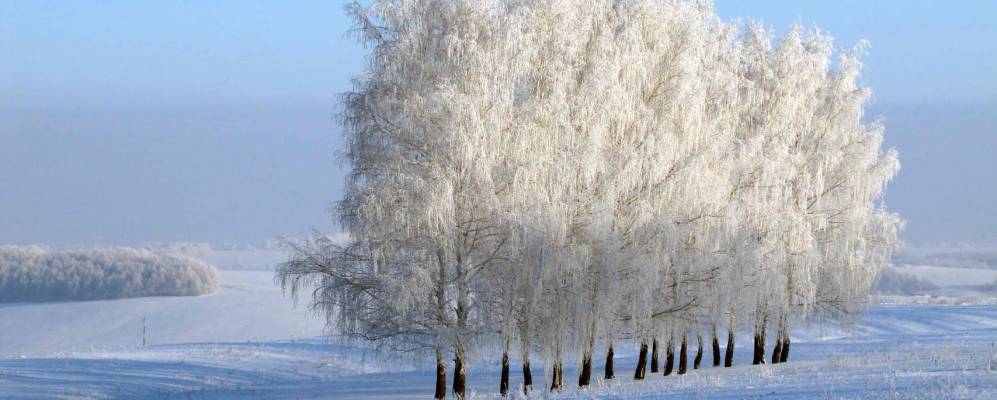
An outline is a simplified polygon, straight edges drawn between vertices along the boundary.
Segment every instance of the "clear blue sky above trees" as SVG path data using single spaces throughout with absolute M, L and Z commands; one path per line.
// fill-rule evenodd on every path
M 310 228 L 337 230 L 326 212 L 328 202 L 338 197 L 343 177 L 333 155 L 340 141 L 332 116 L 338 93 L 348 88 L 350 76 L 362 69 L 364 50 L 346 35 L 350 25 L 339 2 L 248 2 L 12 1 L 0 1 L 0 192 L 0 242 L 69 244 L 90 243 L 133 243 L 158 240 L 258 243 L 276 235 L 302 235 Z M 863 37 L 871 41 L 863 81 L 876 91 L 871 112 L 887 118 L 887 141 L 899 149 L 904 167 L 886 196 L 891 208 L 908 218 L 907 241 L 997 241 L 997 64 L 997 3 L 989 1 L 751 1 L 717 0 L 718 14 L 761 21 L 779 33 L 794 22 L 819 26 L 836 37 L 838 46 L 850 46 Z

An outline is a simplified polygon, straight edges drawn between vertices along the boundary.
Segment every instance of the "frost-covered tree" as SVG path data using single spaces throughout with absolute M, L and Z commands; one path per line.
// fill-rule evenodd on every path
M 218 274 L 215 268 L 199 260 L 180 254 L 164 251 L 154 253 L 147 250 L 121 247 L 67 250 L 54 250 L 41 246 L 0 246 L 0 302 L 25 301 L 74 301 L 154 296 L 193 296 L 213 293 L 218 288 Z
M 464 397 L 466 366 L 477 349 L 498 347 L 502 354 L 500 394 L 509 394 L 510 351 L 521 358 L 525 392 L 534 388 L 531 361 L 543 357 L 544 388 L 563 389 L 565 362 L 578 362 L 578 386 L 590 385 L 596 353 L 606 350 L 605 379 L 612 379 L 614 344 L 628 339 L 640 346 L 636 379 L 645 377 L 650 350 L 652 372 L 657 370 L 659 348 L 664 347 L 664 375 L 700 367 L 707 345 L 712 347 L 712 366 L 720 366 L 722 333 L 726 333 L 725 367 L 732 364 L 736 333 L 749 330 L 755 339 L 754 362 L 763 363 L 768 332 L 775 332 L 773 363 L 788 359 L 791 327 L 812 315 L 844 317 L 861 308 L 879 269 L 894 250 L 901 219 L 885 210 L 881 194 L 898 167 L 895 153 L 881 151 L 883 126 L 863 120 L 868 90 L 857 85 L 860 49 L 835 52 L 829 36 L 796 26 L 778 41 L 762 26 L 724 22 L 705 0 L 551 0 L 379 0 L 367 7 L 351 5 L 361 39 L 372 49 L 368 65 L 344 99 L 345 160 L 351 169 L 346 192 L 335 210 L 350 240 L 344 245 L 322 236 L 291 245 L 295 256 L 277 272 L 283 286 L 292 291 L 314 287 L 312 305 L 325 313 L 339 335 L 371 341 L 387 348 L 436 358 L 438 399 L 445 396 L 447 359 L 453 359 L 453 394 Z

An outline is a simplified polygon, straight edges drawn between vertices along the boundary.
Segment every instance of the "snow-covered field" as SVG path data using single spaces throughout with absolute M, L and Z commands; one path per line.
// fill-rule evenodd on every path
M 210 295 L 191 297 L 151 297 L 80 302 L 0 303 L 0 356 L 71 354 L 75 352 L 85 352 L 136 348 L 142 344 L 143 316 L 146 321 L 146 341 L 150 344 L 286 339 L 321 336 L 323 321 L 308 312 L 303 305 L 295 306 L 274 283 L 272 271 L 220 271 L 220 288 Z
M 371 350 L 332 343 L 320 338 L 321 322 L 280 295 L 269 272 L 222 271 L 222 287 L 217 294 L 200 297 L 168 297 L 70 303 L 10 304 L 0 306 L 0 399 L 98 398 L 145 399 L 309 399 L 424 399 L 432 396 L 434 372 L 429 368 L 387 358 Z M 609 382 L 596 381 L 591 389 L 581 392 L 573 388 L 555 396 L 538 389 L 535 398 L 657 399 L 662 398 L 871 398 L 978 399 L 997 398 L 997 306 L 878 305 L 852 330 L 813 325 L 796 331 L 790 363 L 773 366 L 750 366 L 749 342 L 738 342 L 737 366 L 729 369 L 707 367 L 680 377 L 655 375 L 639 382 L 630 379 L 635 361 L 636 345 L 621 344 L 617 354 L 617 379 Z M 498 383 L 498 363 L 478 359 L 469 372 L 469 387 L 473 398 L 496 398 Z M 141 315 L 147 315 L 149 347 L 141 348 Z M 519 386 L 518 362 L 514 360 L 512 386 Z

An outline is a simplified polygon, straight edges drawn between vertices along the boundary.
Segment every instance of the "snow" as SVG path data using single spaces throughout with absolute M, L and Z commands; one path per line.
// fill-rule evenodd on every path
M 23 303 L 0 303 L 0 356 L 64 353 L 70 354 L 80 351 L 126 349 L 142 345 L 142 318 L 146 316 L 147 340 L 148 344 L 260 340 L 318 336 L 322 333 L 323 321 L 307 311 L 303 305 L 295 306 L 273 282 L 273 272 L 257 271 L 219 271 L 220 287 L 215 293 L 197 297 L 153 297 L 77 302 Z
M 434 371 L 430 367 L 388 357 L 373 350 L 320 338 L 321 322 L 301 307 L 296 308 L 273 286 L 271 272 L 221 271 L 222 287 L 217 294 L 199 297 L 165 297 L 72 303 L 8 304 L 0 307 L 0 347 L 6 356 L 0 359 L 0 399 L 309 399 L 422 399 L 431 397 Z M 567 391 L 551 396 L 537 384 L 536 398 L 653 399 L 686 398 L 877 398 L 974 399 L 997 398 L 997 305 L 946 306 L 901 304 L 873 306 L 864 320 L 849 329 L 816 324 L 795 330 L 790 363 L 771 366 L 751 366 L 747 334 L 740 337 L 735 368 L 710 368 L 708 350 L 703 364 L 708 366 L 680 377 L 654 374 L 644 381 L 631 380 L 637 344 L 619 343 L 616 361 L 617 379 L 607 383 L 598 378 L 591 389 L 581 392 L 570 386 L 577 371 L 569 357 L 566 372 Z M 497 398 L 498 368 L 494 353 L 475 360 L 468 375 L 471 399 Z M 148 314 L 151 346 L 140 348 L 141 314 Z M 520 385 L 518 360 L 513 360 L 512 390 Z M 542 380 L 542 367 L 534 366 L 535 380 Z

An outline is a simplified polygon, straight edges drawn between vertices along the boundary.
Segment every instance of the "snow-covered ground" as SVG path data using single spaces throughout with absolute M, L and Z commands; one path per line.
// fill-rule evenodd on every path
M 618 378 L 608 383 L 600 380 L 588 391 L 580 392 L 573 388 L 551 398 L 659 399 L 664 398 L 954 398 L 974 399 L 997 398 L 997 306 L 963 306 L 875 306 L 864 321 L 850 331 L 812 327 L 801 330 L 795 338 L 791 363 L 772 366 L 750 366 L 747 343 L 740 343 L 736 367 L 729 369 L 708 367 L 680 377 L 654 375 L 640 382 L 629 379 L 636 357 L 623 345 L 616 361 Z M 156 345 L 142 349 L 0 359 L 0 399 L 88 398 L 221 399 L 323 398 L 334 399 L 419 399 L 431 397 L 434 371 L 385 358 L 364 349 L 332 344 L 320 339 Z M 474 398 L 494 398 L 498 380 L 497 364 L 478 361 L 468 374 Z M 519 386 L 519 376 L 513 375 L 512 386 Z
M 304 304 L 296 306 L 274 284 L 273 272 L 264 271 L 220 271 L 220 288 L 210 295 L 191 297 L 153 297 L 77 302 L 19 303 L 0 303 L 0 356 L 67 354 L 97 350 L 115 350 L 133 348 L 142 344 L 143 316 L 146 321 L 146 339 L 148 344 L 239 341 L 314 337 L 322 334 L 323 320 L 306 311 Z
M 423 399 L 432 396 L 434 371 L 424 366 L 385 357 L 377 352 L 320 338 L 321 322 L 300 306 L 296 308 L 273 286 L 271 272 L 221 271 L 222 287 L 217 294 L 199 297 L 168 297 L 70 303 L 6 304 L 0 308 L 0 399 L 106 399 Z M 643 381 L 631 380 L 637 345 L 622 343 L 617 348 L 617 379 L 607 382 L 598 379 L 590 389 L 582 392 L 572 387 L 559 394 L 549 394 L 538 382 L 534 398 L 654 399 L 665 398 L 869 398 L 980 399 L 997 398 L 997 305 L 950 306 L 901 304 L 874 306 L 862 321 L 850 329 L 814 325 L 795 330 L 791 363 L 772 366 L 750 366 L 749 342 L 739 341 L 735 368 L 703 368 L 679 377 L 654 375 Z M 490 355 L 475 361 L 468 375 L 471 398 L 497 398 L 499 366 Z M 141 317 L 147 314 L 149 347 L 141 348 Z M 520 386 L 518 361 L 513 360 L 512 387 Z M 535 380 L 542 381 L 542 367 L 534 360 Z M 568 378 L 577 375 L 573 366 L 565 371 Z

